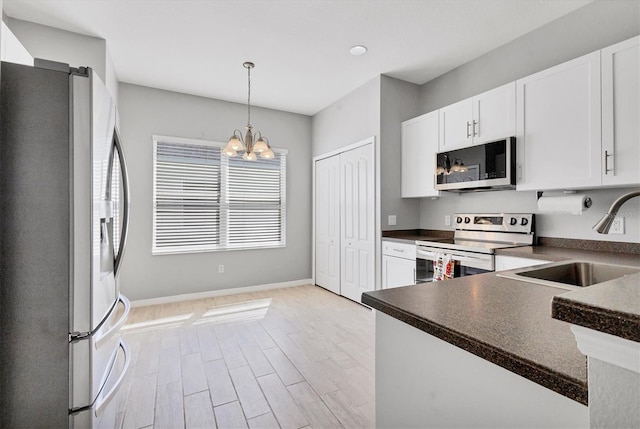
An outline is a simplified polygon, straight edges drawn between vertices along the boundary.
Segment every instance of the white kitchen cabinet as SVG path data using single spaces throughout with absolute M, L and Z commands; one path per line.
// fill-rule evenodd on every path
M 402 198 L 419 197 L 439 197 L 439 191 L 435 190 L 435 158 L 438 151 L 438 137 L 439 118 L 438 111 L 434 111 L 406 121 L 401 124 L 401 194 Z
M 416 248 L 415 244 L 383 240 L 382 251 L 382 289 L 404 286 L 415 284 L 416 266 Z
M 441 152 L 500 139 L 515 135 L 516 129 L 516 91 L 515 82 L 510 83 L 475 96 L 439 109 L 440 132 L 439 147 Z
M 502 271 L 533 266 L 538 265 L 549 263 L 550 261 L 535 259 L 519 257 L 515 257 L 502 255 L 495 255 L 495 271 Z
M 640 36 L 638 36 L 601 50 L 602 72 L 602 184 L 606 186 L 629 185 L 636 185 L 640 183 Z
M 473 103 L 471 98 L 469 98 L 439 109 L 440 125 L 440 151 L 446 151 L 468 146 L 473 144 L 472 139 L 473 113 Z
M 524 78 L 517 81 L 517 190 L 575 189 L 595 187 L 601 185 L 601 108 L 600 85 L 600 51 L 567 62 Z

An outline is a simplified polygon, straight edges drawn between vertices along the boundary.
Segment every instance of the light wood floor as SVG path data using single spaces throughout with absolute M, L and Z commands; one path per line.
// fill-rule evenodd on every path
M 122 332 L 132 351 L 132 366 L 118 394 L 119 425 L 123 428 L 278 428 L 340 428 L 370 428 L 374 426 L 374 321 L 370 310 L 316 286 L 309 285 L 261 292 L 233 295 L 171 304 L 134 308 Z

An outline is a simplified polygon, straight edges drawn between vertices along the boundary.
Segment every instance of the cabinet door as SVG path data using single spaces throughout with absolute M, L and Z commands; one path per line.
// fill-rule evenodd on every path
M 440 133 L 440 137 L 439 141 L 440 151 L 446 151 L 468 146 L 472 144 L 472 126 L 473 106 L 472 99 L 470 98 L 439 109 Z
M 375 286 L 375 269 L 374 265 L 375 257 L 375 208 L 374 154 L 373 143 L 340 154 L 341 184 L 341 295 L 360 303 L 362 292 L 374 290 Z
M 635 37 L 602 50 L 602 157 L 603 185 L 631 185 L 640 183 L 640 37 Z
M 434 190 L 435 180 L 435 157 L 438 150 L 438 129 L 439 125 L 438 116 L 438 110 L 401 123 L 401 194 L 402 198 L 415 197 L 424 197 L 439 196 L 439 191 Z
M 474 144 L 484 143 L 501 139 L 515 135 L 516 131 L 516 85 L 514 81 L 510 83 L 486 92 L 473 98 L 473 120 L 472 131 Z
M 416 266 L 415 259 L 411 260 L 384 255 L 382 258 L 383 263 L 382 272 L 382 289 L 411 285 L 415 284 L 415 270 Z
M 338 155 L 316 161 L 315 178 L 315 280 L 316 284 L 340 295 L 340 160 Z
M 571 189 L 588 188 L 601 184 L 601 156 L 600 52 L 598 51 L 532 75 L 517 81 L 517 153 L 518 167 L 517 190 Z

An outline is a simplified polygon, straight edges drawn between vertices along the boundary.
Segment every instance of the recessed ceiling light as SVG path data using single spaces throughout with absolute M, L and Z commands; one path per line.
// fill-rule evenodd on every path
M 361 45 L 356 45 L 352 47 L 351 46 L 350 53 L 355 56 L 359 56 L 363 55 L 367 52 L 367 48 L 365 46 Z

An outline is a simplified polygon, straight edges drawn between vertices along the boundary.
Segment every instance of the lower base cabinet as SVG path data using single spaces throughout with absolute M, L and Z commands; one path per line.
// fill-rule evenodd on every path
M 416 283 L 416 248 L 415 244 L 407 242 L 407 243 L 389 240 L 382 240 L 382 278 L 381 289 L 412 285 Z
M 382 288 L 384 289 L 415 284 L 415 275 L 416 265 L 415 260 L 410 260 L 386 255 L 382 257 Z
M 589 428 L 589 411 L 588 407 L 548 389 L 379 311 L 375 311 L 375 367 L 376 427 L 385 428 Z

